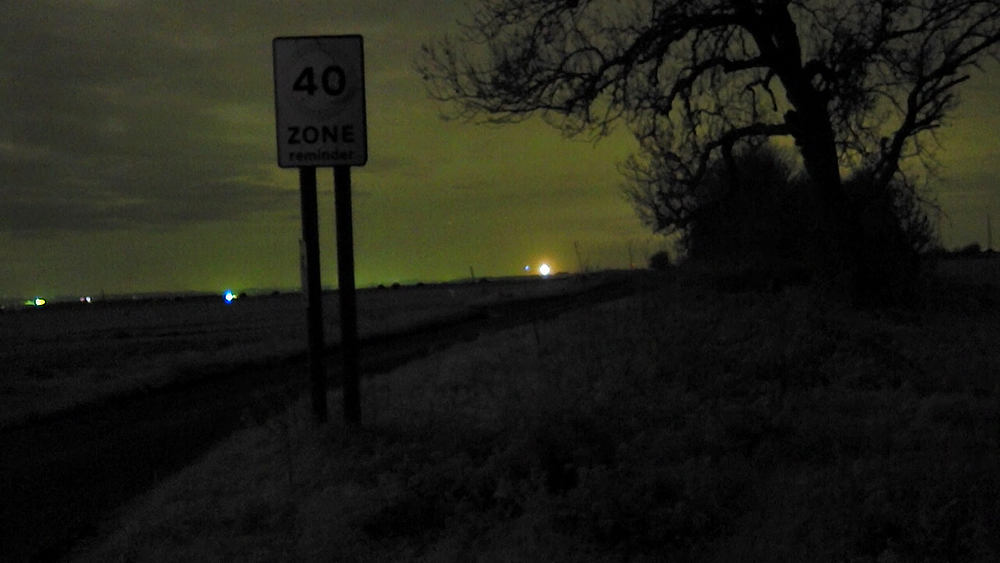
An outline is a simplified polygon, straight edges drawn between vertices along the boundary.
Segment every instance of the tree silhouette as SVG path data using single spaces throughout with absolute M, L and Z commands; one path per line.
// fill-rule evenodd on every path
M 803 198 L 792 166 L 786 153 L 768 144 L 760 146 L 736 148 L 728 163 L 719 157 L 709 163 L 702 181 L 692 195 L 694 200 L 689 213 L 689 224 L 681 240 L 689 259 L 731 262 L 771 262 L 783 259 L 798 262 L 809 260 L 810 225 L 808 221 L 808 202 Z
M 731 272 L 735 269 L 759 282 L 769 282 L 772 287 L 808 280 L 809 273 L 825 263 L 823 232 L 816 227 L 816 201 L 807 189 L 808 181 L 792 162 L 790 149 L 782 149 L 770 144 L 739 146 L 728 159 L 714 158 L 708 165 L 703 180 L 693 192 L 681 241 L 689 259 L 716 264 Z M 880 192 L 872 191 L 870 171 L 862 170 L 844 179 L 844 188 L 858 216 L 858 225 L 865 236 L 865 245 L 857 259 L 861 261 L 859 272 L 878 275 L 878 280 L 865 280 L 877 284 L 865 297 L 879 303 L 912 297 L 915 277 L 919 270 L 919 253 L 930 249 L 938 237 L 927 208 L 914 187 L 905 183 L 903 178 L 895 179 Z M 647 196 L 633 187 L 628 194 L 635 199 Z
M 702 182 L 714 157 L 730 160 L 735 146 L 786 135 L 794 140 L 821 210 L 823 228 L 847 267 L 855 266 L 865 241 L 859 237 L 859 218 L 842 181 L 842 171 L 865 171 L 869 190 L 881 194 L 901 173 L 901 162 L 926 153 L 928 138 L 958 101 L 956 89 L 984 57 L 997 58 L 1000 39 L 1000 3 L 996 0 L 690 0 L 686 1 L 480 0 L 458 38 L 445 37 L 425 46 L 418 63 L 432 98 L 453 103 L 458 115 L 493 122 L 513 122 L 539 112 L 568 134 L 605 134 L 617 122 L 625 122 L 640 142 L 640 153 L 624 164 L 628 176 L 647 190 L 651 223 L 658 231 L 684 226 L 693 191 Z

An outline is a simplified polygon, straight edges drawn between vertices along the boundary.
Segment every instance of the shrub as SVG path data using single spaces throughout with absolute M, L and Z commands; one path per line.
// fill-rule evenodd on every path
M 693 220 L 682 240 L 689 260 L 711 264 L 726 270 L 735 278 L 730 285 L 756 289 L 803 282 L 809 279 L 808 273 L 819 260 L 821 246 L 815 227 L 816 208 L 812 203 L 804 182 L 795 177 L 793 166 L 788 157 L 772 146 L 765 145 L 748 149 L 734 155 L 731 167 L 721 160 L 712 166 L 697 198 Z
M 923 202 L 913 187 L 904 180 L 894 180 L 883 188 L 874 187 L 867 173 L 863 172 L 854 175 L 845 182 L 845 187 L 859 221 L 861 249 L 857 266 L 860 274 L 859 285 L 867 294 L 862 297 L 873 304 L 907 301 L 914 297 L 920 266 L 920 253 L 932 248 L 937 243 L 937 233 Z
M 664 271 L 669 270 L 672 265 L 669 253 L 665 251 L 659 251 L 651 256 L 649 259 L 649 268 L 658 271 Z

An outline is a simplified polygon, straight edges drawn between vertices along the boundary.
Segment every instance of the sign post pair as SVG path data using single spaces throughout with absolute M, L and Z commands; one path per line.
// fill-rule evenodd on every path
M 318 422 L 325 422 L 327 417 L 321 278 L 320 274 L 316 174 L 316 167 L 333 167 L 334 174 L 335 208 L 341 328 L 342 380 L 345 421 L 350 424 L 360 423 L 360 389 L 351 197 L 351 166 L 363 166 L 367 160 L 367 145 L 364 77 L 363 42 L 361 35 L 282 37 L 273 39 L 273 49 L 278 158 L 280 168 L 299 168 L 302 218 L 302 264 L 303 290 L 307 298 L 307 315 L 311 396 L 314 415 Z

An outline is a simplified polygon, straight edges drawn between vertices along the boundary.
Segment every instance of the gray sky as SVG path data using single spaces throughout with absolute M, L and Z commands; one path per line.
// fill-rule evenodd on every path
M 567 139 L 538 120 L 514 126 L 492 127 L 440 120 L 441 107 L 428 99 L 412 64 L 422 42 L 454 29 L 463 3 L 438 0 L 309 2 L 0 1 L 4 16 L 0 24 L 0 174 L 0 296 L 15 296 L 297 286 L 299 214 L 296 172 L 276 165 L 271 41 L 275 36 L 363 34 L 365 43 L 369 165 L 354 169 L 357 278 L 360 285 L 410 280 L 444 280 L 467 276 L 471 265 L 478 275 L 510 275 L 547 260 L 557 270 L 576 271 L 582 262 L 592 267 L 628 267 L 630 251 L 639 264 L 664 244 L 640 224 L 622 194 L 617 166 L 636 146 L 623 127 L 597 144 Z M 942 227 L 946 247 L 985 240 L 985 215 L 991 212 L 1000 233 L 1000 192 L 995 181 L 1000 170 L 997 72 L 991 67 L 987 76 L 976 76 L 963 92 L 966 103 L 940 135 L 938 198 L 948 216 Z M 324 283 L 335 284 L 332 181 L 329 169 L 319 169 Z

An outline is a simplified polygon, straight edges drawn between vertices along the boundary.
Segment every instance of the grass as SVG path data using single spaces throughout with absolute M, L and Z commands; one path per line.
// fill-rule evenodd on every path
M 602 560 L 755 561 L 1000 561 L 1000 361 L 997 284 L 939 284 L 919 309 L 859 313 L 795 287 L 776 292 L 722 292 L 675 279 L 657 291 L 466 342 L 364 382 L 364 428 L 350 432 L 336 422 L 319 429 L 308 420 L 304 402 L 252 425 L 120 512 L 101 539 L 75 555 L 83 561 L 271 560 L 424 561 Z

